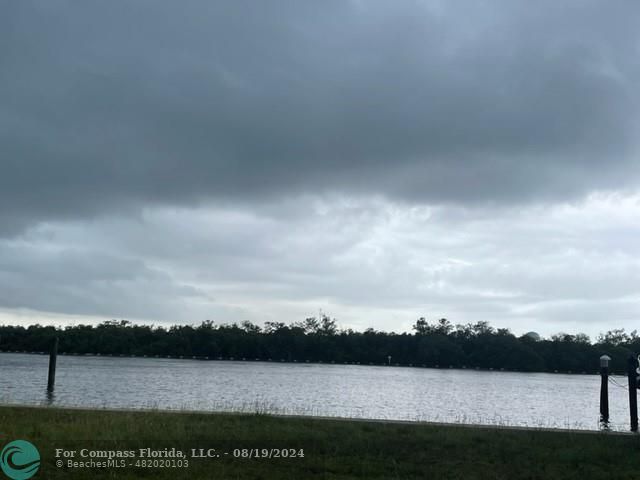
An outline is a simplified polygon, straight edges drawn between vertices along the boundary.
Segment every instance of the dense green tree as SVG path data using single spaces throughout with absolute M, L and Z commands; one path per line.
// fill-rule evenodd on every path
M 517 338 L 506 328 L 494 328 L 487 322 L 454 326 L 444 318 L 431 323 L 421 316 L 413 326 L 414 333 L 381 332 L 370 328 L 362 332 L 339 329 L 336 321 L 325 314 L 289 324 L 274 321 L 266 322 L 263 328 L 248 321 L 230 324 L 217 324 L 209 320 L 197 325 L 175 325 L 170 327 L 135 325 L 125 320 L 112 320 L 96 325 L 77 325 L 60 328 L 50 326 L 32 325 L 27 327 L 7 325 L 0 326 L 0 351 L 47 352 L 55 336 L 59 338 L 60 353 L 78 354 L 170 356 L 298 361 L 342 362 L 368 364 L 386 364 L 390 355 L 392 363 L 430 366 L 503 369 L 526 371 L 553 371 L 592 372 L 597 369 L 599 356 L 606 353 L 612 357 L 611 365 L 612 371 L 624 372 L 629 355 L 640 352 L 640 338 L 635 330 L 627 335 L 624 329 L 616 329 L 600 334 L 594 345 L 585 334 L 558 333 L 549 339 L 538 340 L 537 336 L 525 335 Z

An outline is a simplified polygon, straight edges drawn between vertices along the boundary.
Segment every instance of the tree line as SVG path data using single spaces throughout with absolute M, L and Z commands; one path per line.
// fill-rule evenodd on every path
M 106 321 L 98 325 L 81 325 L 62 327 L 32 325 L 27 327 L 6 325 L 0 326 L 0 351 L 48 352 L 55 336 L 59 338 L 59 352 L 73 354 L 163 356 L 308 362 L 411 365 L 415 366 L 494 369 L 525 371 L 593 372 L 597 370 L 599 357 L 605 353 L 612 357 L 610 365 L 613 371 L 625 372 L 628 355 L 640 353 L 640 338 L 635 331 L 628 333 L 623 329 L 612 330 L 598 336 L 594 343 L 585 334 L 559 334 L 547 339 L 539 339 L 532 335 L 516 336 L 507 329 L 492 327 L 487 321 L 455 326 L 445 318 L 430 323 L 424 318 L 417 319 L 411 333 L 384 332 L 370 328 L 362 332 L 339 328 L 335 319 L 324 315 L 293 323 L 267 322 L 262 327 L 250 322 L 218 324 L 208 320 L 198 325 L 175 325 L 170 327 L 137 325 L 125 320 Z

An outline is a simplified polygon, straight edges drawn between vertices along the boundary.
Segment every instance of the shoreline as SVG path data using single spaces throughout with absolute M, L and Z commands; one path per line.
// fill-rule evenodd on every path
M 195 479 L 253 479 L 257 480 L 308 479 L 372 480 L 442 478 L 465 480 L 527 480 L 545 478 L 557 480 L 581 478 L 589 479 L 636 478 L 640 467 L 639 436 L 631 434 L 599 434 L 603 432 L 568 431 L 423 423 L 226 413 L 220 414 L 165 411 L 123 411 L 45 407 L 0 406 L 0 446 L 17 439 L 29 442 L 39 451 L 41 461 L 37 478 L 58 479 L 124 479 L 153 478 L 159 480 L 184 478 Z M 178 456 L 188 460 L 188 466 L 160 460 L 145 466 L 138 465 L 143 451 L 184 453 Z M 130 452 L 137 457 L 129 462 L 110 466 L 84 453 Z M 273 451 L 296 452 L 296 457 L 270 457 Z M 57 452 L 69 452 L 64 462 Z M 201 452 L 214 452 L 211 457 Z
M 149 413 L 156 414 L 198 415 L 217 416 L 268 417 L 299 420 L 310 420 L 363 423 L 393 425 L 407 425 L 452 428 L 464 428 L 484 430 L 496 430 L 542 432 L 578 434 L 635 436 L 640 437 L 640 433 L 618 430 L 598 430 L 523 426 L 511 425 L 481 424 L 411 420 L 364 418 L 335 416 L 321 416 L 254 412 L 168 409 L 142 408 L 130 408 L 98 407 L 39 405 L 0 403 L 0 409 L 7 408 L 21 408 L 39 410 L 49 410 L 65 412 L 95 412 L 143 414 Z

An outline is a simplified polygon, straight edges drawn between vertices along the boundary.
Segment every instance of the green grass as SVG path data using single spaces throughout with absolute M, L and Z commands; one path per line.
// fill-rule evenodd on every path
M 434 425 L 355 422 L 250 415 L 91 411 L 42 408 L 0 407 L 0 447 L 14 439 L 25 439 L 37 445 L 43 461 L 35 478 L 58 479 L 128 478 L 171 479 L 420 479 L 582 479 L 640 479 L 640 438 L 632 435 L 595 434 L 438 426 Z M 231 454 L 211 459 L 189 459 L 190 467 L 183 469 L 73 469 L 55 467 L 55 448 L 70 450 L 134 450 L 145 447 L 160 449 L 175 447 L 189 453 L 192 448 L 214 449 Z M 286 448 L 304 451 L 304 458 L 253 459 L 233 458 L 233 449 Z

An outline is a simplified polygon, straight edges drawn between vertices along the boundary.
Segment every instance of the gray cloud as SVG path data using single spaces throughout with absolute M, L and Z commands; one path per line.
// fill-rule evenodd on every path
M 467 1 L 179 2 L 142 0 L 124 3 L 60 1 L 7 3 L 0 22 L 0 316 L 46 314 L 170 321 L 298 320 L 325 307 L 347 325 L 403 330 L 419 315 L 449 316 L 455 321 L 489 320 L 499 325 L 551 333 L 559 329 L 597 331 L 603 326 L 631 326 L 640 311 L 635 286 L 638 282 L 638 112 L 640 71 L 637 24 L 640 8 L 635 2 L 581 2 Z
M 604 329 L 622 326 L 632 329 L 640 312 L 638 246 L 630 240 L 638 236 L 638 197 L 594 196 L 578 204 L 510 209 L 484 216 L 463 207 L 413 207 L 381 201 L 328 198 L 299 200 L 305 213 L 281 218 L 248 208 L 149 209 L 138 219 L 115 218 L 88 223 L 84 221 L 44 224 L 31 230 L 19 240 L 0 242 L 0 306 L 41 311 L 165 321 L 196 322 L 208 318 L 223 321 L 290 321 L 316 314 L 319 307 L 338 317 L 341 323 L 356 328 L 408 329 L 417 316 L 447 317 L 456 322 L 490 321 L 521 333 L 535 328 L 546 335 L 560 330 L 585 331 L 593 336 Z
M 207 296 L 194 286 L 182 285 L 165 272 L 147 266 L 141 259 L 128 256 L 124 253 L 111 254 L 95 249 L 89 249 L 76 242 L 72 244 L 60 244 L 48 240 L 35 243 L 5 243 L 0 245 L 0 305 L 5 308 L 16 309 L 27 308 L 33 310 L 78 315 L 89 315 L 101 317 L 119 316 L 170 321 L 180 319 L 188 301 L 194 301 Z
M 3 231 L 16 233 L 30 222 L 49 218 L 70 219 L 109 213 L 137 212 L 146 205 L 193 205 L 209 201 L 256 202 L 313 191 L 379 196 L 420 203 L 526 202 L 580 197 L 591 190 L 637 186 L 638 172 L 635 165 L 639 68 L 637 60 L 636 3 L 538 2 L 534 12 L 529 2 L 280 2 L 271 5 L 239 2 L 139 2 L 123 4 L 58 2 L 19 2 L 6 6 L 0 26 L 0 141 L 3 151 L 0 197 Z

